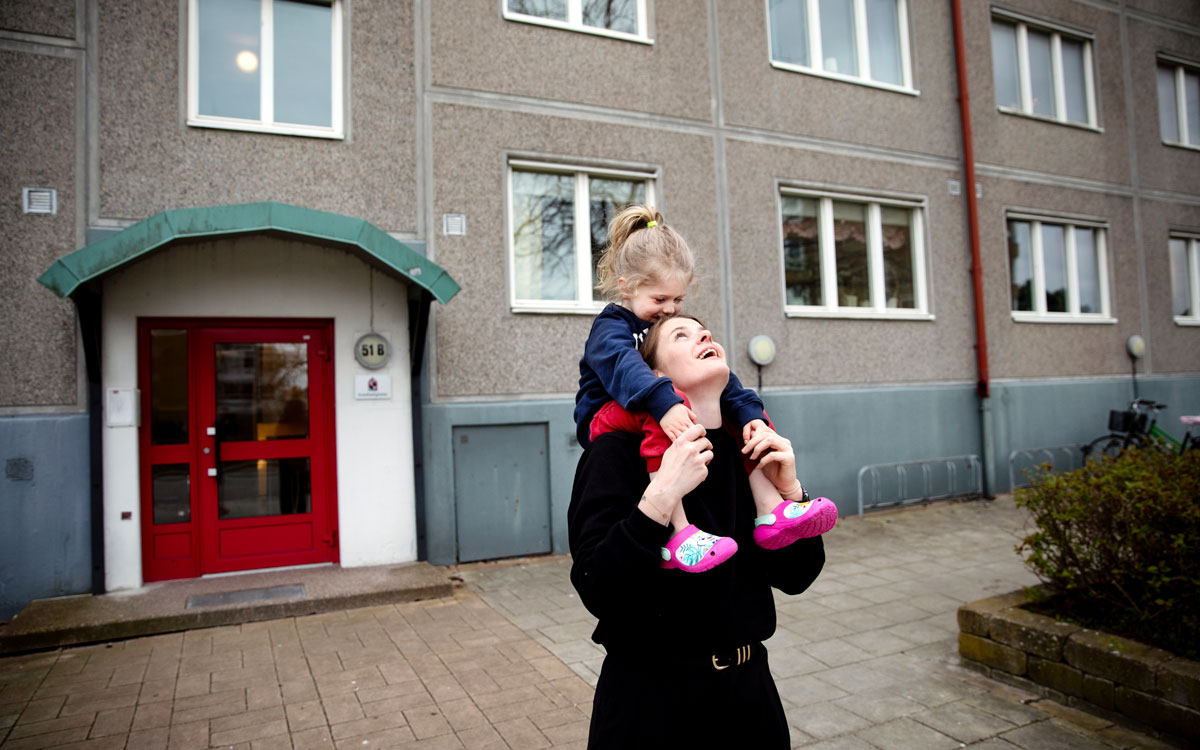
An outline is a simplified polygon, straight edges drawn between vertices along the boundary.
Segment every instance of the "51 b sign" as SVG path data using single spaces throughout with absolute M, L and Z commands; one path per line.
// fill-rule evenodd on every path
M 355 357 L 359 364 L 368 369 L 378 369 L 386 365 L 390 358 L 391 352 L 390 343 L 380 334 L 372 332 L 359 337 L 355 344 Z

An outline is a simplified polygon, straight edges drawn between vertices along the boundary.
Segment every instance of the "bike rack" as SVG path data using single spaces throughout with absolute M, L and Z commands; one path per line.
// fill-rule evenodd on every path
M 1044 458 L 1044 463 L 1049 463 L 1054 471 L 1067 471 L 1082 467 L 1084 458 L 1082 445 L 1076 444 L 1068 444 L 1048 447 L 1013 450 L 1008 456 L 1009 470 L 1010 490 L 1030 486 L 1031 482 L 1017 483 L 1017 467 L 1019 459 L 1024 458 L 1028 460 L 1027 468 L 1032 468 L 1038 466 L 1039 459 Z M 1055 461 L 1055 455 L 1066 457 L 1066 461 L 1060 463 Z
M 864 509 L 933 501 L 954 497 L 978 495 L 983 495 L 982 462 L 979 455 L 967 455 L 914 461 L 863 466 L 858 473 L 858 517 L 863 518 Z M 897 481 L 897 500 L 880 501 L 880 473 L 890 469 Z M 946 487 L 950 492 L 933 495 L 934 467 L 945 467 Z M 919 470 L 923 492 L 916 496 L 908 496 L 909 470 Z M 864 504 L 864 479 L 870 475 L 873 488 L 872 503 Z M 971 485 L 960 491 L 956 491 L 960 466 Z

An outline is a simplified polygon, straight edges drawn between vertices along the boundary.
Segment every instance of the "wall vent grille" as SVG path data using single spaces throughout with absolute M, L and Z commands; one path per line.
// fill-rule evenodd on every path
M 466 218 L 464 214 L 451 213 L 443 214 L 443 234 L 446 236 L 464 236 L 466 233 Z
M 23 191 L 23 211 L 27 214 L 57 214 L 57 191 L 51 188 L 25 187 Z

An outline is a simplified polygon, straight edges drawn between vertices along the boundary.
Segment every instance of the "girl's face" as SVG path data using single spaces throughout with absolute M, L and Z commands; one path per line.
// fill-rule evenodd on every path
M 678 274 L 672 274 L 662 279 L 651 279 L 640 284 L 630 292 L 626 291 L 628 285 L 623 277 L 617 280 L 624 305 L 634 313 L 641 320 L 652 323 L 659 319 L 679 312 L 688 286 L 685 280 Z
M 729 369 L 723 348 L 712 340 L 711 333 L 697 321 L 686 317 L 680 317 L 663 323 L 658 330 L 658 342 L 655 356 L 655 372 L 670 377 L 677 387 L 686 392 L 690 386 L 715 378 L 723 384 L 729 380 Z

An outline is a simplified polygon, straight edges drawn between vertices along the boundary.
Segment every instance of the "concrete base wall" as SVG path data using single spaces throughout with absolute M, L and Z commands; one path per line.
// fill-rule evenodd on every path
M 33 599 L 87 593 L 91 586 L 91 556 L 89 495 L 88 420 L 87 414 L 0 416 L 0 462 L 5 470 L 0 482 L 0 580 L 0 621 L 8 620 Z
M 1011 491 L 1008 459 L 1013 451 L 1086 443 L 1107 433 L 1109 411 L 1126 409 L 1134 397 L 1131 378 L 1117 378 L 1006 382 L 993 385 L 992 410 L 994 417 L 994 452 L 997 470 L 997 492 Z M 1200 414 L 1200 376 L 1162 376 L 1138 379 L 1137 396 L 1167 404 L 1167 409 L 1160 412 L 1158 422 L 1167 432 L 1181 439 L 1185 431 L 1179 420 L 1179 416 Z M 1024 483 L 1018 469 L 1016 480 L 1018 485 Z M 1061 452 L 1055 458 L 1065 458 Z
M 975 454 L 982 456 L 981 414 L 973 383 L 921 386 L 773 391 L 763 395 L 766 408 L 777 428 L 795 444 L 800 478 L 812 492 L 835 500 L 843 517 L 857 512 L 858 473 L 862 466 Z M 548 437 L 553 552 L 568 552 L 566 519 L 575 467 L 582 452 L 574 438 L 572 399 L 523 402 L 426 404 L 422 410 L 425 531 L 429 562 L 446 565 L 459 560 L 453 434 L 455 426 L 546 424 Z M 1009 458 L 1012 451 L 1084 443 L 1106 432 L 1108 410 L 1125 408 L 1133 396 L 1130 378 L 1088 378 L 994 383 L 990 402 L 993 438 L 994 492 L 1010 492 Z M 1169 404 L 1159 422 L 1171 433 L 1182 437 L 1178 416 L 1200 413 L 1200 376 L 1138 378 L 1139 395 Z

